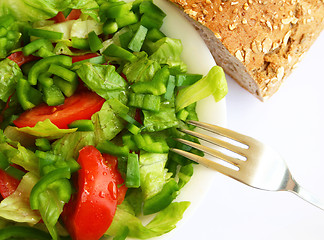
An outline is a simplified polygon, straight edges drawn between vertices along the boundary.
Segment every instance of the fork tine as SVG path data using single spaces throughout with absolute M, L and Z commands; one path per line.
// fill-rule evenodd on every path
M 237 177 L 238 173 L 239 172 L 235 170 L 225 166 L 216 162 L 200 156 L 182 150 L 171 148 L 170 150 L 178 154 L 194 161 L 207 167 L 215 170 L 230 177 L 235 178 Z
M 185 129 L 180 129 L 180 131 L 181 131 L 192 136 L 196 137 L 200 139 L 216 145 L 227 149 L 242 156 L 246 158 L 246 149 L 243 148 L 239 146 L 234 145 L 228 142 L 203 134 L 189 130 Z
M 206 130 L 219 135 L 232 139 L 245 145 L 249 147 L 249 145 L 251 142 L 255 142 L 255 139 L 254 139 L 250 137 L 236 132 L 219 126 L 201 122 L 190 120 L 191 121 L 187 121 L 187 123 Z
M 182 143 L 197 149 L 200 150 L 217 158 L 225 161 L 235 166 L 238 166 L 241 162 L 242 164 L 242 160 L 227 155 L 221 152 L 211 148 L 186 140 L 177 138 L 176 140 Z

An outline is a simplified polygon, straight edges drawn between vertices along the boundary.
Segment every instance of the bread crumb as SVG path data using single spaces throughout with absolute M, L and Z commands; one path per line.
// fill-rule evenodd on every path
M 232 30 L 231 31 L 235 29 L 237 25 L 238 24 L 232 23 L 234 24 L 229 24 L 228 28 L 230 29 L 228 30 Z
M 217 39 L 221 39 L 222 38 L 220 34 L 218 33 L 216 33 L 214 34 Z
M 242 20 L 242 24 L 247 24 L 247 21 L 244 17 Z
M 291 34 L 291 30 L 289 30 L 285 35 L 283 40 L 283 44 L 286 45 L 287 45 L 289 39 Z
M 284 72 L 285 70 L 283 66 L 282 66 L 278 68 L 277 73 L 277 77 L 279 81 L 281 81 L 284 75 Z
M 272 40 L 269 38 L 265 38 L 263 42 L 262 43 L 263 48 L 262 49 L 263 53 L 265 53 L 265 54 L 269 52 L 271 48 L 272 44 Z
M 249 5 L 246 3 L 243 4 L 243 9 L 246 10 L 250 9 L 249 8 Z
M 244 61 L 243 54 L 241 50 L 238 50 L 237 52 L 236 50 L 235 57 L 242 62 Z

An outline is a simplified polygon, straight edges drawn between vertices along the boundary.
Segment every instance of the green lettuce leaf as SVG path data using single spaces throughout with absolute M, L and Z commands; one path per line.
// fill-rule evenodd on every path
M 8 197 L 1 201 L 0 206 L 0 217 L 17 222 L 34 224 L 38 223 L 41 218 L 38 211 L 31 210 L 29 200 L 29 196 L 32 189 L 39 179 L 34 173 L 28 172 L 23 177 L 15 192 Z
M 63 137 L 55 141 L 52 145 L 52 147 L 54 154 L 60 155 L 63 159 L 76 159 L 78 158 L 79 150 L 88 145 L 95 145 L 94 138 L 94 132 L 78 132 L 80 131 L 68 134 L 67 134 Z
M 143 110 L 144 118 L 144 124 L 145 130 L 150 132 L 159 131 L 176 126 L 179 124 L 178 120 L 176 117 L 175 112 L 175 108 L 173 108 L 171 104 L 167 102 L 163 102 L 160 107 L 160 111 L 158 112 L 149 111 Z
M 190 204 L 189 202 L 175 202 L 171 203 L 168 207 L 158 213 L 151 222 L 149 222 L 145 227 L 142 222 L 142 221 L 133 214 L 132 211 L 123 206 L 127 204 L 125 200 L 122 204 L 117 207 L 117 210 L 111 225 L 106 233 L 108 235 L 113 236 L 117 235 L 119 230 L 122 228 L 129 228 L 129 237 L 137 238 L 142 239 L 146 239 L 159 236 L 171 231 L 175 228 L 178 221 L 182 219 L 184 211 L 187 209 Z
M 47 138 L 51 140 L 60 138 L 64 136 L 66 134 L 74 132 L 78 129 L 77 128 L 69 129 L 60 129 L 55 125 L 48 119 L 47 119 L 43 121 L 39 121 L 34 127 L 27 127 L 17 128 L 18 131 L 22 132 L 38 137 Z
M 155 61 L 148 59 L 147 54 L 144 52 L 140 52 L 138 53 L 134 53 L 137 57 L 137 61 L 131 62 L 126 63 L 123 69 L 123 72 L 126 76 L 128 81 L 133 83 L 136 82 L 140 82 L 151 81 L 156 72 L 161 69 L 160 64 Z
M 107 100 L 111 98 L 118 98 L 121 102 L 125 102 L 126 98 L 125 98 L 127 83 L 115 70 L 115 67 L 111 65 L 104 65 L 94 64 L 86 62 L 79 66 L 76 72 L 81 79 L 90 89 L 94 91 L 99 95 Z
M 167 37 L 166 37 L 159 40 L 152 45 L 152 49 L 153 53 L 149 58 L 150 60 L 154 60 L 160 64 L 165 64 L 169 66 L 169 68 L 174 69 L 179 73 L 180 72 L 185 72 L 187 71 L 187 67 L 185 63 L 181 60 L 181 54 L 183 47 L 180 39 L 174 39 Z
M 34 153 L 30 150 L 22 146 L 18 143 L 14 142 L 8 142 L 10 141 L 6 142 L 0 143 L 0 152 L 4 154 L 8 159 L 10 163 L 13 163 L 18 165 L 22 167 L 26 170 L 35 174 L 38 174 L 38 160 Z M 16 147 L 12 146 L 14 145 L 18 145 Z
M 163 186 L 166 182 L 171 176 L 171 174 L 167 172 L 167 169 L 164 169 L 168 158 L 168 154 L 148 153 L 141 153 L 139 158 L 140 168 L 141 189 L 142 189 L 144 200 L 148 199 L 156 194 L 162 190 Z
M 192 85 L 187 87 L 180 90 L 176 98 L 176 112 L 190 105 L 191 104 L 209 96 L 209 95 L 213 95 L 215 101 L 220 101 L 226 95 L 228 91 L 227 84 L 224 72 L 222 68 L 218 66 L 214 66 L 208 73 L 208 74 L 198 81 Z
M 110 140 L 114 138 L 125 126 L 126 125 L 125 121 L 118 116 L 113 110 L 110 106 L 107 101 L 103 104 L 103 105 L 100 111 L 99 111 L 93 115 L 91 119 L 94 124 L 95 128 L 94 133 L 95 131 L 95 139 L 96 143 L 98 143 L 106 140 Z
M 22 21 L 30 21 L 32 22 L 40 20 L 47 19 L 54 17 L 59 11 L 62 11 L 68 8 L 82 9 L 83 11 L 87 12 L 87 10 L 92 10 L 99 7 L 98 6 L 95 0 L 80 0 L 82 1 L 74 0 L 8 0 L 4 1 L 0 1 L 0 16 L 8 14 L 12 14 L 17 20 Z
M 14 93 L 17 81 L 21 78 L 23 77 L 23 75 L 19 67 L 16 63 L 9 59 L 5 59 L 0 62 L 0 98 L 3 102 L 7 102 L 8 98 Z

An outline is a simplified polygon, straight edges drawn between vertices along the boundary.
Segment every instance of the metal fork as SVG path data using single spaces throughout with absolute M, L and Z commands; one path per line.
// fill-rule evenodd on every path
M 208 147 L 183 139 L 176 139 L 177 141 L 202 151 L 222 161 L 213 161 L 203 157 L 178 149 L 173 148 L 170 150 L 181 155 L 239 181 L 247 185 L 260 189 L 272 191 L 288 191 L 294 193 L 303 199 L 323 210 L 324 210 L 324 202 L 316 198 L 309 192 L 300 186 L 293 178 L 284 160 L 280 157 L 278 153 L 266 145 L 253 138 L 222 127 L 206 123 L 195 121 L 188 121 L 188 123 L 195 126 L 226 138 L 220 139 L 186 129 L 179 129 L 183 132 L 218 146 L 218 149 Z M 239 144 L 234 144 L 227 140 L 232 139 Z M 222 149 L 228 149 L 223 152 Z

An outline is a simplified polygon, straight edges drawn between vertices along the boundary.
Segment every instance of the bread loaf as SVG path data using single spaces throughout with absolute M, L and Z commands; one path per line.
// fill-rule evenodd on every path
M 170 0 L 181 8 L 183 13 L 191 20 L 207 44 L 213 55 L 217 64 L 223 67 L 225 71 L 243 87 L 252 93 L 262 101 L 274 94 L 278 89 L 282 82 L 290 73 L 296 64 L 318 36 L 324 27 L 324 0 Z

